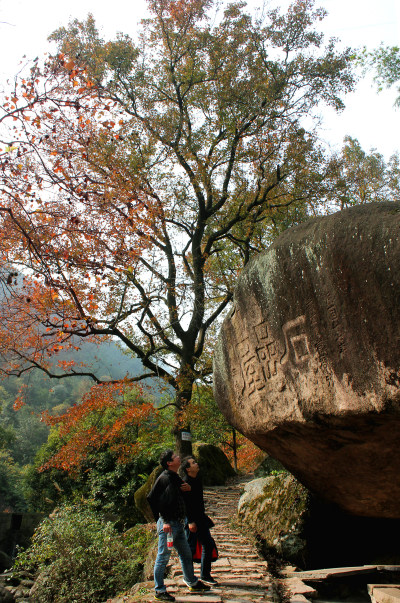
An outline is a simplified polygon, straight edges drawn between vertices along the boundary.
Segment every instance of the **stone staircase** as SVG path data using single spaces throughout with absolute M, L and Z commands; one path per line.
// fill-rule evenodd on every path
M 276 591 L 273 578 L 268 572 L 267 563 L 258 555 L 254 545 L 235 529 L 233 520 L 236 516 L 238 502 L 244 482 L 237 480 L 226 486 L 206 488 L 204 494 L 207 514 L 211 517 L 215 524 L 211 531 L 218 548 L 219 558 L 212 566 L 212 574 L 219 584 L 203 594 L 190 593 L 182 581 L 182 572 L 176 552 L 171 555 L 169 578 L 165 581 L 168 592 L 175 596 L 177 603 L 257 603 L 277 601 Z M 150 582 L 141 585 L 136 585 L 128 595 L 112 602 L 131 603 L 138 601 L 146 603 L 154 600 Z M 195 563 L 195 574 L 200 575 L 200 565 Z

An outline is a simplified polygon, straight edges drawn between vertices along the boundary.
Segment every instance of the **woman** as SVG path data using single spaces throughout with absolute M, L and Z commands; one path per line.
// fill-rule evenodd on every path
M 210 533 L 210 528 L 214 525 L 211 519 L 206 515 L 205 511 L 202 480 L 199 475 L 199 466 L 194 457 L 186 457 L 182 462 L 180 471 L 183 480 L 190 485 L 191 490 L 182 492 L 186 507 L 187 517 L 187 531 L 189 544 L 194 553 L 197 539 L 202 545 L 201 566 L 201 579 L 204 583 L 215 586 L 219 583 L 211 576 L 211 565 L 215 543 Z

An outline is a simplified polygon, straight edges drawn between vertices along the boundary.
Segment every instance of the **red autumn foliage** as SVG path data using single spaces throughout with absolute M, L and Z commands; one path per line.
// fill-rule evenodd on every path
M 139 391 L 122 382 L 117 384 L 95 385 L 88 393 L 83 396 L 82 403 L 76 404 L 61 416 L 53 416 L 48 413 L 42 413 L 43 420 L 49 425 L 57 426 L 60 440 L 62 444 L 59 450 L 41 467 L 42 471 L 52 468 L 60 469 L 72 474 L 83 466 L 89 455 L 103 449 L 109 449 L 120 462 L 125 462 L 143 449 L 149 443 L 149 437 L 139 439 L 139 430 L 146 429 L 146 423 L 151 420 L 154 437 L 156 437 L 157 413 L 153 404 L 142 399 Z

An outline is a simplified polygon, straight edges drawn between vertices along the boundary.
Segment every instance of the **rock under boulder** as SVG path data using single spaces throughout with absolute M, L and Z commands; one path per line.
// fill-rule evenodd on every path
M 254 472 L 254 476 L 258 478 L 259 477 L 267 477 L 267 476 L 286 471 L 283 465 L 278 461 L 269 455 L 266 455 L 263 461 L 255 468 Z
M 383 203 L 355 207 L 329 216 L 313 219 L 282 234 L 269 249 L 250 262 L 240 277 L 235 292 L 233 309 L 224 322 L 215 352 L 214 369 L 215 397 L 224 415 L 233 426 L 280 462 L 310 490 L 355 516 L 400 518 L 400 456 L 398 446 L 400 429 L 400 203 Z
M 301 567 L 305 567 L 306 547 L 306 541 L 304 537 L 304 519 L 307 513 L 308 503 L 308 491 L 288 473 L 282 473 L 278 475 L 255 479 L 246 484 L 238 505 L 238 516 L 240 523 L 258 537 L 263 545 L 263 551 L 267 558 L 272 554 Z
M 384 564 L 397 565 L 400 561 L 399 539 L 400 535 L 400 520 L 363 517 L 355 517 L 341 510 L 335 505 L 328 504 L 313 495 L 292 476 L 286 472 L 281 472 L 271 476 L 256 479 L 247 483 L 238 506 L 238 517 L 244 528 L 256 536 L 266 558 L 273 563 L 277 558 L 303 569 L 311 569 L 343 566 L 363 566 L 371 564 L 380 565 Z

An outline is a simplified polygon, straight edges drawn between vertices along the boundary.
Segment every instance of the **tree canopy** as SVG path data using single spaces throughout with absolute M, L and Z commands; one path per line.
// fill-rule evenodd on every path
M 398 200 L 400 196 L 400 168 L 399 157 L 397 153 L 390 157 L 387 163 L 382 154 L 373 149 L 368 153 L 363 150 L 358 140 L 346 135 L 342 150 L 331 158 L 330 171 L 326 179 L 331 181 L 331 186 L 326 185 L 327 197 L 340 209 L 353 205 L 366 203 Z
M 374 79 L 378 86 L 378 90 L 395 86 L 397 90 L 398 95 L 395 102 L 395 106 L 400 107 L 400 48 L 397 46 L 386 46 L 382 44 L 378 47 L 371 51 L 364 47 L 358 57 L 358 60 L 365 70 L 373 70 L 374 74 Z
M 90 375 L 99 384 L 105 381 L 89 369 L 62 359 L 54 372 L 49 361 L 61 351 L 79 347 L 80 339 L 100 342 L 109 337 L 119 340 L 145 366 L 143 374 L 125 377 L 124 386 L 147 377 L 159 377 L 176 390 L 177 434 L 182 426 L 178 416 L 191 399 L 193 382 L 210 377 L 214 330 L 231 300 L 236 276 L 251 256 L 267 246 L 278 229 L 303 218 L 319 202 L 327 165 L 311 120 L 314 111 L 324 103 L 340 111 L 343 107 L 342 95 L 353 88 L 350 50 L 336 51 L 333 40 L 325 44 L 314 26 L 325 14 L 309 0 L 296 0 L 284 15 L 276 8 L 259 19 L 247 13 L 244 2 L 231 3 L 220 15 L 213 0 L 148 0 L 152 17 L 144 21 L 137 44 L 121 33 L 115 41 L 102 41 L 92 16 L 82 23 L 75 20 L 51 35 L 58 51 L 42 65 L 36 60 L 28 77 L 18 83 L 3 104 L 2 123 L 12 121 L 1 160 L 2 193 L 0 202 L 3 305 L 0 327 L 0 349 L 4 371 L 18 375 L 36 366 L 61 378 L 79 373 Z

